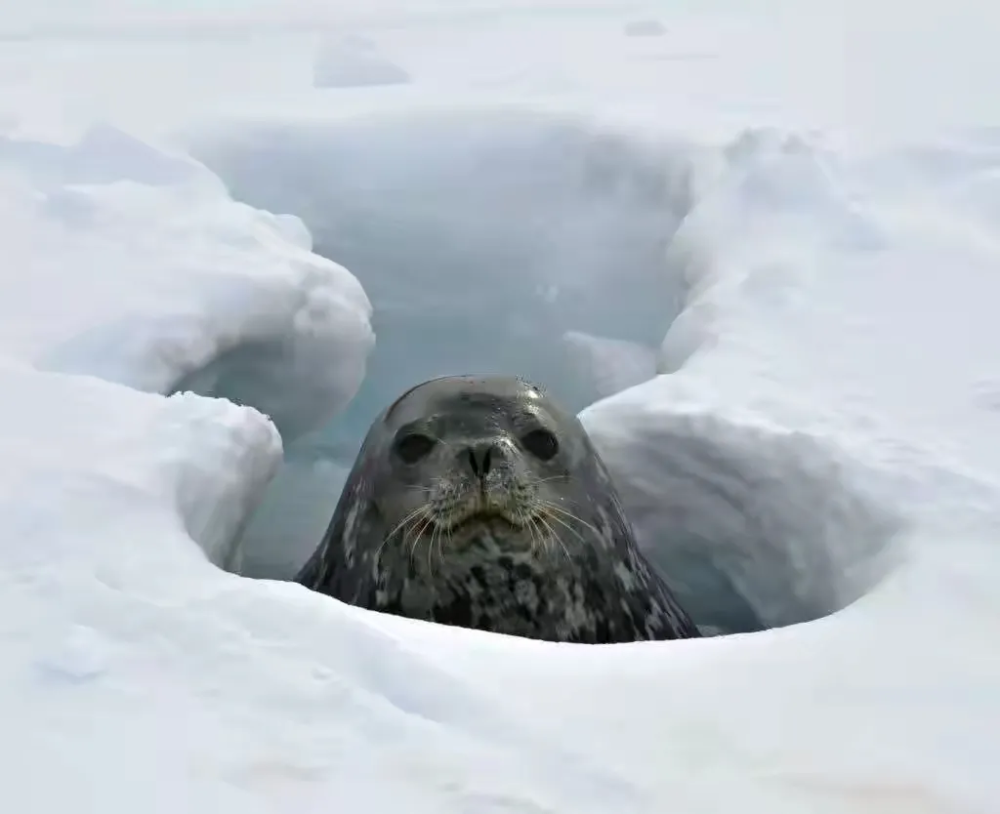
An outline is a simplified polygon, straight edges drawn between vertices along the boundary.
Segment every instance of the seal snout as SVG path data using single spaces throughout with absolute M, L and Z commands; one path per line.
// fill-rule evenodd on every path
M 500 452 L 496 444 L 492 441 L 482 441 L 468 444 L 459 456 L 469 468 L 474 476 L 482 481 L 488 475 L 496 458 L 500 457 Z
M 438 482 L 434 509 L 435 521 L 441 526 L 453 529 L 466 524 L 499 519 L 519 526 L 530 512 L 530 489 L 521 476 L 516 465 L 514 450 L 501 439 L 486 437 L 473 437 L 456 444 L 451 458 L 452 466 L 450 474 Z

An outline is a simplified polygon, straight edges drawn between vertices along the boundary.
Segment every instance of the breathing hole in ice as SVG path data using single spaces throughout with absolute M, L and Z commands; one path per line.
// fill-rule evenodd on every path
M 252 126 L 197 140 L 192 152 L 226 182 L 234 197 L 255 207 L 300 216 L 313 235 L 315 251 L 347 267 L 362 283 L 373 305 L 377 341 L 363 385 L 351 403 L 325 427 L 287 439 L 285 464 L 243 534 L 241 574 L 261 578 L 291 579 L 321 539 L 361 440 L 374 416 L 405 389 L 426 378 L 453 372 L 517 373 L 542 384 L 574 411 L 657 374 L 659 344 L 685 304 L 687 271 L 667 262 L 669 241 L 696 202 L 692 170 L 697 151 L 689 145 L 642 142 L 573 118 L 507 111 L 377 116 L 343 123 Z M 892 524 L 841 480 L 822 477 L 833 465 L 818 445 L 802 465 L 785 437 L 746 433 L 719 421 L 688 422 L 680 417 L 657 436 L 658 449 L 627 452 L 659 456 L 665 489 L 652 493 L 645 484 L 623 483 L 626 509 L 651 560 L 665 571 L 698 623 L 713 633 L 745 632 L 814 619 L 847 605 L 871 585 Z M 226 376 L 194 376 L 185 386 L 206 394 L 227 397 Z M 614 471 L 629 481 L 626 452 L 601 446 Z M 669 530 L 649 523 L 657 506 L 668 508 Z

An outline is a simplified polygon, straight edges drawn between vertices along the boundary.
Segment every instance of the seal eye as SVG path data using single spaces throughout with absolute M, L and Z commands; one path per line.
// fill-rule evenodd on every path
M 409 433 L 396 441 L 395 450 L 404 463 L 412 464 L 429 454 L 436 444 L 436 440 L 420 433 Z
M 524 446 L 531 454 L 544 461 L 549 460 L 555 456 L 559 450 L 559 446 L 558 441 L 555 435 L 546 429 L 537 429 L 528 433 L 521 439 Z

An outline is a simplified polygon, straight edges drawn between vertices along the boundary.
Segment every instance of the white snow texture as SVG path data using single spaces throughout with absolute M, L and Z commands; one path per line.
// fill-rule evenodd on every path
M 505 2 L 336 4 L 55 2 L 31 13 L 2 0 L 0 72 L 0 489 L 5 535 L 0 551 L 0 808 L 14 812 L 553 814 L 766 812 L 770 814 L 990 814 L 997 810 L 1000 715 L 1000 322 L 1000 144 L 994 91 L 1000 16 L 986 3 L 768 3 L 765 8 Z M 367 423 L 400 390 L 431 375 L 475 370 L 529 375 L 578 411 L 610 468 L 641 545 L 710 638 L 608 647 L 559 646 L 378 616 L 286 582 L 320 539 Z
M 411 81 L 408 73 L 402 68 L 378 54 L 372 42 L 357 36 L 327 41 L 323 43 L 317 55 L 314 71 L 314 85 L 319 88 L 343 88 L 403 84 Z

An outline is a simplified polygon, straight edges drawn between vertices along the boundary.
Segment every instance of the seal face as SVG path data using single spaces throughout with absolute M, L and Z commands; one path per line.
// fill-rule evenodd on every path
M 697 637 L 699 630 L 639 552 L 608 474 L 579 420 L 531 385 L 516 378 L 459 376 L 430 380 L 407 391 L 375 420 L 362 446 L 324 538 L 295 581 L 355 606 L 423 620 L 557 642 L 610 643 Z

